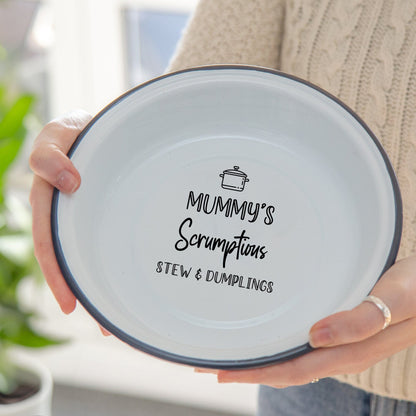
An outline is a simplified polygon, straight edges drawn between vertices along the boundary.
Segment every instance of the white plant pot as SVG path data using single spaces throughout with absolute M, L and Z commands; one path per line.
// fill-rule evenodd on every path
M 0 405 L 0 416 L 51 416 L 51 408 L 53 384 L 52 376 L 48 368 L 41 364 L 38 360 L 23 354 L 19 354 L 13 355 L 13 358 L 20 367 L 25 369 L 30 373 L 34 374 L 39 380 L 40 384 L 40 389 L 36 394 L 20 402 L 4 405 Z

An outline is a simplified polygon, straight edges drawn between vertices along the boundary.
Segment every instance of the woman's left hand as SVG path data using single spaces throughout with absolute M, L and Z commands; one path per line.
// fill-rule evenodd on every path
M 243 370 L 205 370 L 197 369 L 196 372 L 216 372 L 219 383 L 251 383 L 267 385 L 277 388 L 306 384 L 315 379 L 344 374 L 360 373 L 380 361 L 416 343 L 416 256 L 412 256 L 398 262 L 385 273 L 374 287 L 371 294 L 381 299 L 389 308 L 391 312 L 391 324 L 383 331 L 384 319 L 383 314 L 377 306 L 370 302 L 363 302 L 352 310 L 340 312 L 327 317 L 313 325 L 309 334 L 309 343 L 316 349 L 309 353 L 291 360 L 266 367 Z

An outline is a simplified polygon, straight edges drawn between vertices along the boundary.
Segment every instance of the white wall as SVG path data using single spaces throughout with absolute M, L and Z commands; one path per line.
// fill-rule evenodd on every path
M 132 7 L 145 8 L 153 10 L 164 10 L 186 12 L 191 12 L 198 0 L 47 0 L 52 10 L 55 29 L 55 42 L 50 54 L 51 96 L 51 112 L 53 117 L 76 108 L 82 108 L 94 114 L 104 106 L 126 90 L 122 21 L 122 11 L 124 7 Z

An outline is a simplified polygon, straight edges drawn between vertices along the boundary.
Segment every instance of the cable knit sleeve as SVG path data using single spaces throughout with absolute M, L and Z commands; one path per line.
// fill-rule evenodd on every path
M 180 70 L 188 67 L 212 64 L 222 64 L 229 63 L 257 65 L 274 68 L 279 68 L 281 42 L 283 30 L 284 0 L 200 0 L 184 32 L 175 54 L 170 63 L 168 71 Z

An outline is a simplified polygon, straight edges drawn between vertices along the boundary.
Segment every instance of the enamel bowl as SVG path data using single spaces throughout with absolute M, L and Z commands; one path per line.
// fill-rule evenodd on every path
M 127 343 L 143 351 L 168 360 L 200 367 L 237 368 L 263 365 L 290 358 L 309 351 L 308 332 L 314 323 L 327 315 L 357 306 L 370 291 L 382 273 L 394 262 L 400 239 L 402 214 L 399 190 L 391 165 L 379 142 L 362 120 L 341 102 L 321 89 L 295 77 L 262 68 L 238 66 L 213 66 L 196 68 L 163 76 L 139 86 L 118 98 L 93 119 L 77 139 L 68 154 L 82 176 L 82 185 L 76 193 L 68 196 L 55 191 L 52 205 L 52 232 L 57 259 L 67 283 L 81 303 L 102 326 Z

